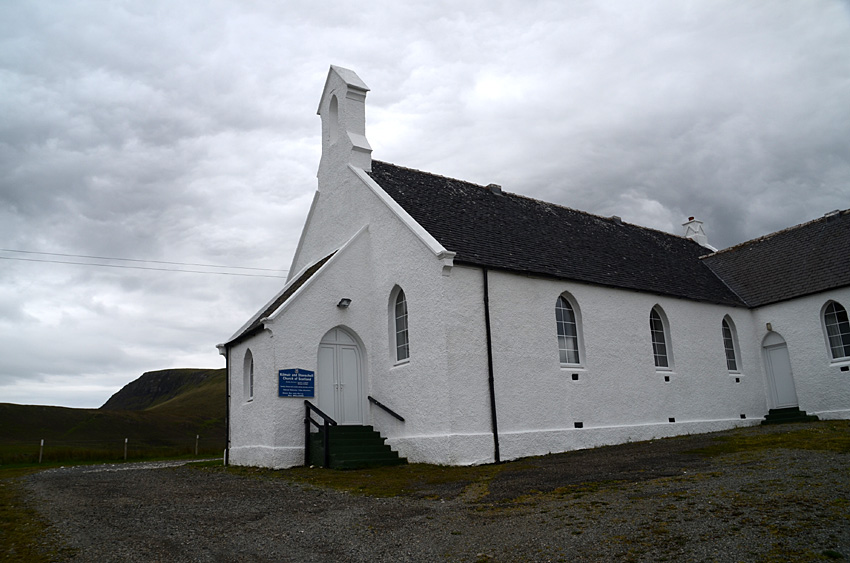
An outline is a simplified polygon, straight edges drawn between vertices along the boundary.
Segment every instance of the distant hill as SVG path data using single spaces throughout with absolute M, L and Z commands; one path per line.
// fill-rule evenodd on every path
M 161 450 L 163 456 L 182 448 L 185 452 L 194 448 L 196 434 L 201 436 L 199 450 L 220 453 L 226 445 L 226 369 L 172 369 L 146 373 L 120 390 L 99 409 L 81 409 L 0 403 L 0 464 L 26 459 L 33 451 L 37 454 L 39 440 L 45 439 L 45 452 L 60 448 L 70 451 L 122 449 L 125 437 L 140 455 L 153 455 L 154 450 Z
M 200 385 L 225 371 L 224 369 L 170 369 L 147 372 L 137 379 L 129 383 L 111 397 L 100 409 L 105 410 L 144 410 L 162 403 L 174 398 L 180 394 Z

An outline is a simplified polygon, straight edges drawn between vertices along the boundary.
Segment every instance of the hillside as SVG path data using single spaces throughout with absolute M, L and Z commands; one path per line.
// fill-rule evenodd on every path
M 0 447 L 0 464 L 21 460 L 25 452 L 37 451 L 40 440 L 45 440 L 45 450 L 61 448 L 68 451 L 96 450 L 102 452 L 120 449 L 123 454 L 124 438 L 128 440 L 137 455 L 147 455 L 157 448 L 167 455 L 167 451 L 193 449 L 196 435 L 200 435 L 200 449 L 217 453 L 223 450 L 226 438 L 225 369 L 174 369 L 147 373 L 118 392 L 100 409 L 81 409 L 0 403 Z M 118 411 L 116 405 L 127 405 Z
M 223 369 L 170 369 L 147 372 L 137 379 L 129 383 L 111 397 L 100 409 L 105 410 L 143 410 L 165 402 L 209 380 L 224 371 Z

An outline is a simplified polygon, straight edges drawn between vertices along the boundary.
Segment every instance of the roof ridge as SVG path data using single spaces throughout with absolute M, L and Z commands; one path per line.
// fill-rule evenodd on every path
M 547 206 L 553 206 L 587 216 L 611 222 L 614 216 L 605 216 L 571 207 L 566 205 L 535 198 L 521 194 L 502 190 L 502 195 L 515 197 Z M 458 182 L 486 190 L 487 186 L 473 182 L 426 171 L 414 168 L 402 166 L 390 162 L 373 159 L 373 163 L 378 162 L 378 163 L 413 172 L 429 176 Z M 626 225 L 640 229 L 650 231 L 677 238 L 687 240 L 692 240 L 684 236 L 654 228 L 625 221 L 620 220 L 621 225 Z
M 700 257 L 702 259 L 736 250 L 745 246 L 763 242 L 782 234 L 811 225 L 818 222 L 826 222 L 829 218 L 830 214 L 835 212 L 830 212 L 820 217 L 795 225 L 751 239 Z M 838 210 L 837 216 L 850 214 L 850 208 L 843 210 Z

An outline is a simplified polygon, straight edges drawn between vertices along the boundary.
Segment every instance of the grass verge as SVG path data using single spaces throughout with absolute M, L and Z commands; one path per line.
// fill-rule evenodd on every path
M 516 467 L 521 461 L 511 464 L 472 466 L 444 466 L 414 463 L 400 466 L 381 467 L 351 470 L 338 470 L 303 467 L 296 467 L 284 470 L 278 470 L 250 467 L 229 466 L 226 471 L 232 474 L 253 477 L 283 478 L 297 483 L 377 497 L 410 496 L 424 498 L 450 498 L 460 495 L 472 485 L 480 491 L 482 484 L 486 492 L 486 483 L 499 473 Z
M 65 560 L 74 555 L 68 548 L 47 545 L 42 542 L 49 526 L 37 512 L 26 504 L 20 482 L 20 478 L 43 469 L 38 467 L 17 467 L 13 468 L 0 468 L 0 551 L 3 561 L 35 562 Z
M 802 424 L 799 429 L 785 430 L 779 425 L 771 431 L 766 431 L 761 427 L 733 432 L 725 436 L 718 436 L 713 445 L 687 452 L 710 456 L 717 456 L 743 452 L 753 452 L 761 450 L 778 448 L 829 451 L 841 453 L 850 453 L 850 423 L 846 420 L 838 420 Z

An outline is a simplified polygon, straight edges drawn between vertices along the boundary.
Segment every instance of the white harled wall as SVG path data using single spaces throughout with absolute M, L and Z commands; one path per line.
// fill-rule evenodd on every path
M 367 420 L 409 461 L 464 465 L 494 462 L 483 300 L 483 270 L 458 263 L 451 268 L 438 249 L 391 207 L 357 167 L 369 166 L 369 150 L 363 125 L 366 86 L 350 70 L 332 69 L 322 98 L 323 156 L 318 175 L 319 187 L 291 267 L 292 276 L 336 250 L 336 254 L 267 321 L 263 332 L 229 348 L 231 463 L 281 468 L 303 464 L 304 399 L 277 397 L 277 371 L 296 367 L 316 371 L 319 341 L 333 327 L 343 326 L 358 337 L 363 352 L 364 410 Z M 489 286 L 495 384 L 501 460 L 758 423 L 770 408 L 761 345 L 767 322 L 787 340 L 801 408 L 825 417 L 850 418 L 850 375 L 828 359 L 820 316 L 822 305 L 831 297 L 850 309 L 850 288 L 762 308 L 754 311 L 584 284 L 489 271 Z M 583 340 L 581 366 L 559 365 L 554 308 L 560 293 L 567 292 L 577 306 Z M 393 358 L 389 299 L 396 285 L 404 289 L 408 305 L 410 361 L 396 363 Z M 669 322 L 672 370 L 659 372 L 653 364 L 648 315 L 655 304 L 661 306 Z M 728 373 L 720 324 L 726 314 L 734 321 L 739 345 L 739 373 Z M 249 347 L 254 357 L 254 400 L 248 401 L 243 393 L 243 360 Z M 403 423 L 367 402 L 368 393 L 406 418 Z M 335 135 L 329 121 L 329 105 L 336 96 L 339 114 Z M 346 310 L 335 306 L 342 296 L 353 300 Z
M 842 288 L 763 307 L 754 311 L 755 340 L 754 346 L 760 353 L 760 345 L 767 333 L 766 325 L 770 322 L 772 330 L 782 336 L 787 345 L 800 409 L 825 419 L 834 418 L 850 418 L 850 371 L 841 371 L 841 367 L 850 367 L 850 361 L 832 361 L 827 344 L 822 317 L 822 309 L 829 300 L 837 301 L 850 312 L 850 288 Z
M 615 443 L 714 430 L 757 423 L 766 412 L 760 359 L 743 345 L 741 373 L 730 374 L 726 366 L 721 329 L 722 318 L 728 314 L 734 321 L 739 333 L 749 329 L 750 313 L 744 310 L 591 285 L 490 272 L 490 296 L 500 440 L 504 459 Z M 559 365 L 555 320 L 555 303 L 561 292 L 569 293 L 580 312 L 584 356 L 578 366 Z M 673 358 L 671 370 L 655 370 L 649 327 L 650 310 L 660 304 L 669 321 L 671 337 L 668 346 Z

